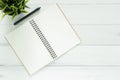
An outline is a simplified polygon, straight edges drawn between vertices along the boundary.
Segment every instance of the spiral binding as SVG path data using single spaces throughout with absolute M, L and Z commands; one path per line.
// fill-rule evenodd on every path
M 57 56 L 49 43 L 42 32 L 39 28 L 34 20 L 33 19 L 28 22 L 32 25 L 32 26 L 36 33 L 39 37 L 46 48 L 50 54 L 53 59 L 57 57 Z

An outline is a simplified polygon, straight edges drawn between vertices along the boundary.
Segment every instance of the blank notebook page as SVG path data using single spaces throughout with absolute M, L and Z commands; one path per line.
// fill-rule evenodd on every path
M 53 5 L 43 12 L 36 16 L 34 18 L 27 21 L 22 25 L 16 29 L 6 35 L 6 39 L 7 39 L 11 46 L 14 50 L 16 54 L 20 60 L 22 62 L 29 73 L 32 74 L 34 73 L 49 63 L 72 48 L 76 45 L 80 43 L 80 41 L 78 37 L 75 33 L 68 21 L 65 17 L 61 10 L 57 5 Z

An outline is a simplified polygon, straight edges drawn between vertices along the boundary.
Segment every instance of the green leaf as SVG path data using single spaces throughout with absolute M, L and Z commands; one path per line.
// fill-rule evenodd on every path
M 16 14 L 13 14 L 12 16 L 12 20 L 15 18 Z
M 3 14 L 2 17 L 3 18 L 7 15 L 13 13 L 11 12 L 7 12 Z
M 2 16 L 3 18 L 7 15 L 11 14 L 12 15 L 12 19 L 15 19 L 13 18 L 21 12 L 23 13 L 27 13 L 28 12 L 24 9 L 26 8 L 30 8 L 27 6 L 27 3 L 30 1 L 28 0 L 0 0 L 0 9 L 4 14 Z
M 8 14 L 5 13 L 2 15 L 2 19 Z

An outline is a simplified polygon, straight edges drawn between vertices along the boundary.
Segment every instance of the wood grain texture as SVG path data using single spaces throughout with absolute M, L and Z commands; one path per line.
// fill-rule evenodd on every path
M 120 5 L 60 5 L 63 11 L 69 20 L 71 24 L 106 24 L 104 25 L 109 24 L 110 26 L 110 24 L 114 25 L 115 24 L 119 24 L 120 26 L 120 15 L 119 17 L 120 11 Z M 9 21 L 9 17 L 6 17 L 4 21 L 1 22 L 3 23 L 0 23 L 1 24 L 9 24 L 11 23 L 7 21 Z M 34 6 L 34 7 L 38 7 L 36 6 L 38 5 Z
M 65 55 L 56 61 L 55 60 L 55 64 L 52 65 L 72 65 L 70 66 L 75 65 L 101 65 L 105 66 L 114 65 L 120 65 L 120 54 L 119 56 L 120 50 L 119 51 L 120 47 L 120 46 L 77 46 L 77 47 L 70 51 Z
M 78 4 L 91 3 L 105 3 L 109 4 L 113 3 L 111 4 L 115 3 L 119 4 L 120 2 L 119 0 L 30 0 L 31 1 L 28 3 L 33 4 L 31 3 L 38 4 L 36 3 L 42 4 L 46 4 L 53 3 L 66 4 L 70 4 L 68 5 L 74 4 Z
M 71 65 L 75 66 L 73 65 L 79 65 L 77 66 L 82 65 L 120 65 L 120 54 L 119 56 L 120 50 L 119 51 L 120 47 L 120 46 L 79 46 L 81 45 L 78 46 L 70 51 L 59 59 L 57 60 L 52 64 L 50 65 L 58 66 L 58 65 L 62 66 L 66 65 L 70 66 L 68 65 L 72 66 Z M 22 65 L 19 61 L 18 59 L 13 52 L 10 47 L 6 48 L 0 48 L 3 50 L 0 50 L 1 51 L 3 52 L 1 53 L 0 54 L 0 65 Z
M 120 76 L 119 77 L 120 72 L 120 68 L 118 67 L 45 67 L 47 68 L 43 70 L 38 73 L 37 74 L 30 77 L 24 69 L 23 67 L 19 66 L 20 67 L 16 66 L 18 67 L 15 66 L 11 67 L 10 65 L 9 67 L 3 66 L 5 67 L 0 67 L 0 80 L 50 80 L 50 79 L 54 80 L 58 79 L 56 80 L 119 80 Z
M 32 77 L 28 76 L 28 75 L 24 69 L 24 68 L 20 66 L 18 67 L 13 66 L 15 67 L 8 66 L 10 67 L 0 67 L 0 80 L 50 80 L 50 79 L 54 80 L 58 79 L 56 80 L 119 80 L 120 76 L 119 77 L 120 72 L 120 68 L 118 67 L 46 67 L 46 69 L 45 69 L 33 76 Z
M 119 56 L 120 58 L 119 52 L 120 54 L 120 30 L 119 25 L 73 25 L 73 27 L 76 31 L 79 36 L 80 36 L 81 42 L 80 46 L 76 47 L 73 51 L 71 51 L 67 54 L 56 61 L 55 64 L 51 64 L 54 65 L 120 65 L 120 61 Z M 22 65 L 17 58 L 11 48 L 3 37 L 3 39 L 2 41 L 6 43 L 1 44 L 0 51 L 0 65 Z M 8 29 L 9 31 L 9 28 Z
M 30 11 L 38 6 L 43 6 L 41 10 L 46 6 L 52 4 L 56 2 L 60 5 L 68 19 L 69 19 L 74 28 L 81 39 L 81 44 L 75 48 L 73 49 L 49 66 L 48 66 L 41 71 L 36 75 L 32 77 L 29 77 L 23 66 L 20 66 L 23 64 L 21 64 L 11 48 L 10 47 L 4 37 L 5 34 L 13 29 L 12 24 L 13 24 L 10 19 L 12 17 L 5 17 L 0 23 L 0 75 L 0 80 L 50 80 L 50 79 L 54 80 L 58 79 L 59 80 L 107 80 L 120 80 L 120 75 L 119 77 L 120 71 L 120 20 L 120 0 L 29 0 L 31 1 L 27 4 L 31 7 Z M 22 16 L 24 16 L 24 14 L 19 16 L 18 16 L 14 19 L 17 20 Z
M 63 10 L 65 14 L 69 20 L 71 24 L 106 24 L 104 25 L 109 24 L 113 24 L 111 25 L 116 24 L 120 24 L 120 15 L 119 17 L 120 11 L 120 5 L 61 5 L 61 7 Z
M 8 46 L 4 45 L 1 47 L 0 45 L 0 65 L 21 65 L 21 64 L 17 57 L 13 51 L 10 46 L 6 45 Z
M 119 4 L 120 2 L 120 0 L 56 0 L 56 2 L 63 4 L 79 4 L 90 3 L 94 3 L 92 4 L 97 3 L 105 3 L 109 4 L 113 3 L 111 4 L 115 3 Z
M 81 45 L 83 45 L 88 46 L 86 45 L 91 46 L 89 45 L 93 46 L 97 45 L 98 46 L 120 46 L 120 25 L 73 25 L 73 27 L 79 36 L 81 40 Z

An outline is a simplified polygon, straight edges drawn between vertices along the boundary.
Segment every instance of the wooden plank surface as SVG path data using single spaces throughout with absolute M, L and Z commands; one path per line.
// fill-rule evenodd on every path
M 81 45 L 104 45 L 102 46 L 107 45 L 112 45 L 110 46 L 115 45 L 113 46 L 118 45 L 116 46 L 120 45 L 120 26 L 118 25 L 73 25 L 73 27 L 79 36 L 81 40 Z M 1 45 L 4 44 L 8 45 L 6 39 L 5 40 L 4 35 L 10 31 L 12 27 L 7 27 L 3 25 L 3 26 L 0 27 L 0 34 L 1 32 L 0 37 L 1 37 L 0 42 Z
M 75 30 L 80 37 L 81 39 L 81 44 L 76 47 L 63 56 L 52 64 L 41 71 L 36 75 L 30 78 L 22 65 L 6 41 L 4 37 L 4 35 L 8 32 L 14 28 L 12 26 L 13 22 L 11 22 L 10 17 L 5 17 L 5 19 L 4 20 L 0 22 L 0 80 L 51 80 L 49 79 L 57 80 L 55 79 L 62 80 L 91 80 L 120 80 L 120 75 L 119 77 L 120 71 L 120 20 L 120 0 L 30 0 L 29 5 L 33 7 L 29 10 L 31 10 L 37 7 L 38 6 L 43 6 L 42 10 L 45 6 L 53 4 L 56 2 L 60 5 Z M 19 18 L 24 15 L 19 15 L 15 20 L 19 19 Z
M 52 65 L 104 65 L 102 66 L 109 65 L 107 66 L 112 65 L 120 65 L 120 54 L 119 56 L 120 50 L 119 51 L 120 47 L 120 46 L 79 46 L 70 51 L 65 55 L 61 58 L 55 62 L 56 63 Z
M 109 24 L 113 24 L 111 25 L 116 24 L 120 24 L 120 15 L 119 17 L 120 11 L 120 5 L 61 5 L 61 7 L 63 10 L 65 14 L 69 20 L 71 24 L 106 24 L 104 25 Z
M 6 45 L 8 46 L 4 45 L 2 46 L 0 46 L 0 65 L 21 65 L 21 64 L 17 57 L 14 53 L 10 46 Z
M 120 68 L 118 67 L 64 67 L 66 66 L 62 67 L 45 67 L 47 68 L 41 71 L 35 75 L 31 77 L 28 75 L 22 66 L 8 66 L 10 67 L 6 66 L 2 67 L 4 66 L 0 67 L 0 80 L 50 80 L 50 79 L 54 80 L 58 79 L 56 80 L 119 80 L 120 78 L 119 73 L 120 75 Z
M 105 4 L 103 3 L 111 4 L 112 2 L 112 4 L 116 3 L 119 4 L 120 2 L 120 0 L 56 0 L 56 2 L 63 4 L 79 4 L 90 3 L 94 3 L 92 4 L 97 3 L 102 3 Z
M 79 36 L 81 40 L 81 45 L 83 45 L 88 46 L 86 45 L 91 46 L 89 45 L 93 46 L 97 45 L 98 46 L 120 46 L 120 25 L 73 25 L 73 27 Z
M 61 57 L 61 59 L 56 61 L 54 65 L 120 65 L 120 58 L 119 60 L 120 54 L 119 56 L 120 50 L 119 51 L 120 47 L 120 30 L 119 25 L 73 25 L 73 27 L 76 31 L 79 36 L 80 36 L 81 42 L 80 46 L 79 46 L 72 51 L 71 51 L 67 54 L 65 56 Z M 0 65 L 21 65 L 21 64 L 15 55 L 10 46 L 9 46 L 4 38 L 4 36 L 3 34 L 1 41 L 2 44 L 0 44 Z M 6 29 L 5 31 L 3 27 L 1 27 L 1 33 L 3 28 L 3 32 L 4 32 L 6 32 L 11 29 L 11 28 L 5 27 Z M 2 41 L 4 42 L 3 44 Z
M 86 3 L 84 4 L 88 3 L 86 4 L 90 3 L 95 4 L 93 3 L 98 3 L 107 4 L 105 3 L 110 4 L 115 4 L 113 3 L 118 4 L 120 3 L 120 1 L 118 0 L 37 0 L 33 1 L 35 0 L 30 0 L 29 4 L 30 2 L 30 4 L 34 3 L 37 4 L 35 3 L 44 4 L 55 3 L 56 2 L 60 4 L 70 4 L 68 5 L 75 4 L 83 4 Z
M 119 51 L 120 47 L 120 46 L 79 46 L 81 45 L 78 46 L 70 51 L 59 59 L 57 60 L 52 64 L 50 65 L 120 65 L 120 54 L 119 56 L 120 50 Z M 0 51 L 2 51 L 2 53 L 0 53 L 0 65 L 22 65 L 19 61 L 15 54 L 13 52 L 11 48 L 9 46 L 8 48 L 4 47 L 4 48 L 2 47 Z
M 120 5 L 60 5 L 63 10 L 65 14 L 69 20 L 71 24 L 106 24 L 104 25 L 108 24 L 111 25 L 109 24 L 115 25 L 113 24 L 118 25 L 120 25 L 120 15 L 119 17 L 120 11 Z M 1 24 L 10 24 L 10 21 L 8 17 L 3 21 L 1 22 L 3 23 L 0 23 Z

